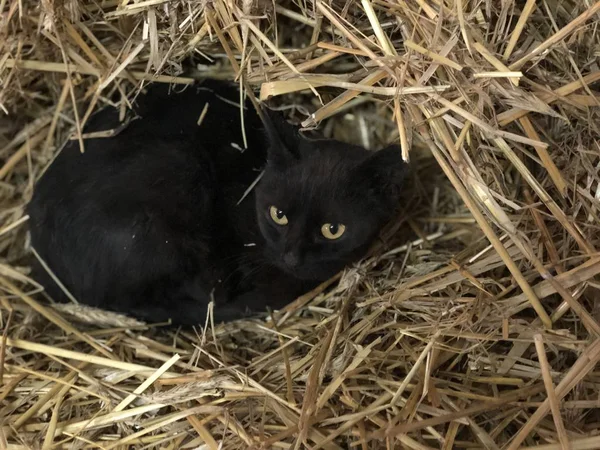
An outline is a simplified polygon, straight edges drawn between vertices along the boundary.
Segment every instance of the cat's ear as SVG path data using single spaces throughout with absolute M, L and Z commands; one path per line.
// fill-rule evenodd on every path
M 394 203 L 398 200 L 405 179 L 408 172 L 408 164 L 403 161 L 401 154 L 401 148 L 397 145 L 391 145 L 387 147 L 375 152 L 370 156 L 356 168 L 356 176 L 357 186 L 368 189 L 369 192 L 377 196 L 379 201 Z
M 283 167 L 287 166 L 300 158 L 300 147 L 304 139 L 295 127 L 286 121 L 284 117 L 279 113 L 263 106 L 262 109 L 266 135 L 268 142 L 268 162 L 276 166 Z

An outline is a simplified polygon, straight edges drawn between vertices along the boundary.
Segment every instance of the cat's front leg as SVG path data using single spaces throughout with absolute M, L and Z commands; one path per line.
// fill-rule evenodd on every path
M 268 309 L 275 310 L 280 310 L 300 296 L 315 287 L 319 283 L 298 280 L 284 275 L 274 276 L 269 283 L 262 283 L 254 285 L 252 288 L 236 296 L 233 300 L 232 304 L 238 308 L 257 313 L 266 313 Z

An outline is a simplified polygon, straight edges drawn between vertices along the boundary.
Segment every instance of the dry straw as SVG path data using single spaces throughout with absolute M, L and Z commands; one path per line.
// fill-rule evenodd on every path
M 0 0 L 0 301 L 2 330 L 0 350 L 0 449 L 216 449 L 263 448 L 288 449 L 509 449 L 578 450 L 600 448 L 597 362 L 600 358 L 599 247 L 600 167 L 598 29 L 600 2 L 589 0 L 426 0 L 398 1 L 144 0 L 62 1 Z M 268 318 L 193 331 L 167 331 L 79 305 L 50 306 L 27 275 L 32 256 L 26 249 L 27 216 L 23 212 L 35 182 L 67 138 L 86 146 L 81 130 L 92 112 L 113 100 L 124 112 L 143 82 L 187 84 L 204 77 L 228 79 L 242 86 L 254 102 L 269 100 L 306 127 L 320 126 L 326 135 L 375 147 L 397 140 L 415 170 L 405 195 L 405 208 L 362 263 L 337 276 Z M 183 72 L 185 61 L 203 54 L 214 62 Z

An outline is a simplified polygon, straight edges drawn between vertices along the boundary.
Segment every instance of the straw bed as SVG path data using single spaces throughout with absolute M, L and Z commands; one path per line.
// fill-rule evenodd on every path
M 600 449 L 600 380 L 597 366 L 600 359 L 599 245 L 600 165 L 598 32 L 600 3 L 589 0 L 422 0 L 298 1 L 239 0 L 50 1 L 0 0 L 0 273 L 2 335 L 0 349 L 0 449 L 237 449 L 242 448 L 309 449 Z M 187 84 L 205 77 L 233 80 L 258 101 L 268 101 L 306 128 L 318 126 L 328 136 L 376 148 L 395 139 L 414 169 L 399 219 L 386 230 L 368 258 L 267 318 L 173 332 L 79 305 L 51 305 L 28 275 L 32 256 L 27 246 L 25 207 L 36 180 L 67 138 L 86 146 L 81 131 L 90 114 L 116 96 L 123 111 L 144 82 Z M 196 69 L 183 72 L 192 58 Z

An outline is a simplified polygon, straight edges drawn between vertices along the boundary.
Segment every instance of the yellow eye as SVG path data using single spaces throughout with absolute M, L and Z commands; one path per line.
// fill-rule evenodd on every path
M 280 210 L 275 206 L 271 206 L 269 212 L 270 210 L 270 216 L 273 221 L 277 224 L 283 226 L 288 224 L 288 219 L 284 212 Z
M 346 228 L 344 224 L 337 224 L 325 223 L 321 228 L 321 233 L 326 239 L 333 240 L 339 239 L 344 233 Z

